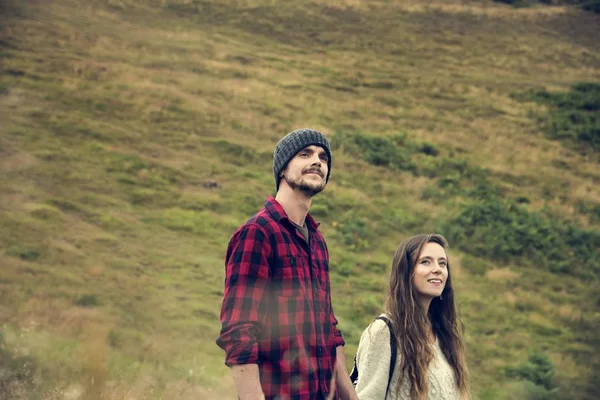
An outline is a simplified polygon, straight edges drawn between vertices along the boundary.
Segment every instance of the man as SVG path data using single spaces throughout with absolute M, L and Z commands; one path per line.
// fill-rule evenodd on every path
M 333 398 L 337 394 L 343 399 L 357 399 L 346 369 L 343 347 L 344 343 L 331 305 L 328 259 L 328 251 L 324 240 L 317 228 L 318 224 L 308 213 L 313 196 L 323 190 L 329 179 L 331 168 L 331 150 L 329 142 L 320 132 L 309 129 L 300 129 L 287 134 L 277 145 L 274 152 L 273 169 L 277 193 L 275 198 L 269 197 L 262 209 L 235 232 L 227 248 L 225 287 L 221 316 L 222 329 L 217 344 L 226 351 L 226 365 L 230 367 L 237 392 L 241 400 L 268 399 L 289 399 L 296 400 Z

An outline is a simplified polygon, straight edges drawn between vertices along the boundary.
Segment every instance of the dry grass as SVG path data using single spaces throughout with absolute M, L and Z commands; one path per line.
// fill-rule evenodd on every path
M 563 7 L 514 9 L 489 2 L 337 1 L 283 3 L 270 0 L 219 3 L 180 1 L 180 5 L 205 4 L 205 10 L 178 11 L 127 0 L 92 1 L 56 0 L 48 4 L 22 3 L 24 18 L 7 18 L 1 28 L 10 47 L 2 61 L 9 92 L 0 96 L 0 165 L 0 305 L 0 322 L 15 330 L 9 345 L 27 349 L 40 365 L 41 382 L 51 398 L 151 399 L 228 398 L 232 385 L 220 350 L 213 344 L 218 332 L 218 309 L 222 292 L 222 255 L 230 234 L 273 189 L 269 168 L 271 148 L 284 132 L 303 125 L 320 129 L 331 137 L 336 131 L 357 131 L 369 136 L 392 136 L 405 131 L 411 139 L 435 143 L 444 158 L 453 153 L 474 165 L 491 170 L 490 180 L 506 189 L 506 197 L 527 196 L 533 209 L 547 206 L 593 229 L 599 225 L 575 207 L 577 200 L 599 201 L 597 159 L 581 155 L 545 138 L 530 114 L 543 109 L 512 99 L 511 93 L 545 85 L 561 91 L 573 82 L 599 79 L 600 47 L 590 39 L 599 33 L 590 16 Z M 336 154 L 331 185 L 314 204 L 329 202 L 321 225 L 332 254 L 333 299 L 348 341 L 348 360 L 367 321 L 380 303 L 390 260 L 396 245 L 410 233 L 435 230 L 452 209 L 451 199 L 422 200 L 422 193 L 433 185 L 430 178 L 368 165 L 348 154 Z M 540 285 L 535 275 L 512 266 L 495 265 L 481 274 L 470 271 L 466 256 L 453 248 L 453 264 L 468 329 L 476 392 L 506 386 L 499 367 L 518 361 L 523 350 L 536 343 L 555 349 L 552 356 L 570 369 L 560 373 L 577 388 L 590 375 L 590 363 L 559 349 L 561 341 L 577 340 L 577 329 L 567 325 L 592 309 L 592 288 L 539 271 L 547 281 Z M 339 238 L 340 220 L 358 216 L 370 219 L 377 234 L 360 253 L 348 249 Z M 99 303 L 87 308 L 74 304 L 85 296 Z M 248 159 L 232 153 L 235 144 L 251 154 Z M 342 263 L 349 267 L 349 277 L 338 273 Z M 218 140 L 228 143 L 225 151 L 213 145 Z M 350 214 L 334 210 L 352 204 Z M 552 334 L 558 326 L 565 337 Z M 534 330 L 546 327 L 545 337 Z
M 519 278 L 519 274 L 507 268 L 503 268 L 499 269 L 493 269 L 486 272 L 486 276 L 490 281 L 495 282 L 502 282 L 500 283 L 513 282 Z

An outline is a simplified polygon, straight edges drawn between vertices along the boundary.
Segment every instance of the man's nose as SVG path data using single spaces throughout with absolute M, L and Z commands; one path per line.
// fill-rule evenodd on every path
M 318 154 L 314 155 L 313 156 L 311 162 L 312 165 L 319 165 L 319 167 L 322 163 L 322 162 Z

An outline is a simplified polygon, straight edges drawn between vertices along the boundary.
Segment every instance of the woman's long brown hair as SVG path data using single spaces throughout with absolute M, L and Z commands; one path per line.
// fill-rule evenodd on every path
M 434 298 L 431 303 L 428 312 L 421 307 L 418 298 L 418 294 L 413 284 L 413 273 L 419 256 L 425 245 L 430 242 L 439 244 L 446 250 L 448 246 L 447 241 L 441 234 L 420 234 L 403 241 L 394 254 L 389 288 L 385 305 L 386 312 L 389 316 L 398 341 L 398 353 L 401 369 L 401 379 L 409 379 L 411 399 L 426 399 L 428 391 L 428 367 L 434 356 L 434 352 L 428 337 L 428 320 L 430 321 L 433 331 L 448 362 L 454 371 L 457 386 L 463 398 L 468 398 L 468 374 L 462 337 L 463 326 L 457 315 L 449 260 L 447 261 L 448 275 L 442 294 L 442 298 Z M 397 385 L 398 391 L 403 385 Z

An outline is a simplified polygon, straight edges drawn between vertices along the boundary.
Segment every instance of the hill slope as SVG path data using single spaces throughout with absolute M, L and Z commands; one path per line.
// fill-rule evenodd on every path
M 2 6 L 0 109 L 0 321 L 2 325 L 0 391 L 6 398 L 136 398 L 234 398 L 221 351 L 215 345 L 222 292 L 224 250 L 233 230 L 255 212 L 274 188 L 270 166 L 275 141 L 292 129 L 309 126 L 327 133 L 335 147 L 331 182 L 312 206 L 331 251 L 333 301 L 351 360 L 362 331 L 381 309 L 390 261 L 397 244 L 409 234 L 436 230 L 450 238 L 459 301 L 465 325 L 474 399 L 547 397 L 591 399 L 598 397 L 593 371 L 598 369 L 600 208 L 598 151 L 589 143 L 552 135 L 549 119 L 563 103 L 541 102 L 534 93 L 578 93 L 572 86 L 583 81 L 595 105 L 594 82 L 600 82 L 600 17 L 574 8 L 545 6 L 517 9 L 486 1 L 325 1 L 73 0 L 4 2 Z

